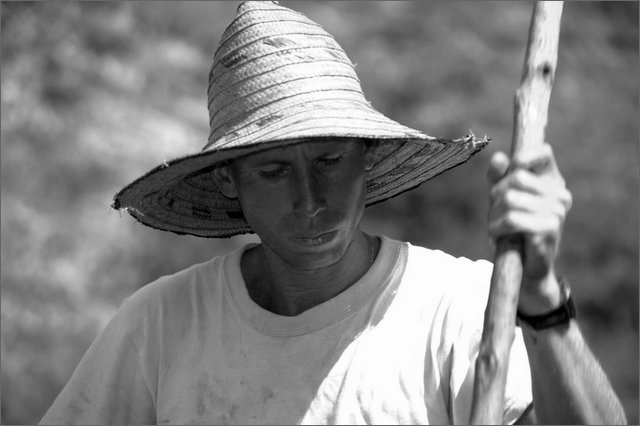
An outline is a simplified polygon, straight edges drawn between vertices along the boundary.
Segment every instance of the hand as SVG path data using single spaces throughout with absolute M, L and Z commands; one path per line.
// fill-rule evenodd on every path
M 554 267 L 559 248 L 564 221 L 572 203 L 572 198 L 557 167 L 551 146 L 546 143 L 540 146 L 519 154 L 512 161 L 502 152 L 495 153 L 491 159 L 488 176 L 491 186 L 489 216 L 489 234 L 493 239 L 512 234 L 522 234 L 524 238 L 523 275 L 519 301 L 519 310 L 525 314 L 534 315 L 549 311 L 561 303 L 560 289 L 556 279 Z

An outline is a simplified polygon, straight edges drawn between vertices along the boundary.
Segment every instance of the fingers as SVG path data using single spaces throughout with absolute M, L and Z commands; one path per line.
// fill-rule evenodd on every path
M 504 152 L 499 151 L 494 153 L 490 160 L 490 164 L 488 172 L 488 179 L 490 183 L 494 183 L 500 180 L 504 176 L 507 171 L 510 164 L 509 158 L 507 156 Z
M 558 169 L 550 145 L 544 144 L 538 148 L 521 153 L 510 161 L 504 153 L 496 153 L 492 158 L 488 177 L 491 182 L 489 218 L 489 233 L 494 238 L 515 233 L 523 233 L 531 235 L 552 233 L 559 237 L 565 217 L 572 204 L 572 198 Z
M 570 192 L 565 188 L 552 187 L 545 189 L 547 185 L 544 181 L 540 185 L 532 187 L 531 191 L 526 191 L 516 187 L 509 187 L 505 189 L 501 187 L 494 188 L 489 210 L 489 233 L 494 238 L 515 233 L 528 233 L 532 234 L 554 232 L 560 232 L 567 213 L 571 207 L 572 199 Z
M 530 149 L 522 151 L 516 154 L 512 160 L 514 170 L 515 169 L 525 169 L 530 171 L 535 174 L 544 174 L 546 173 L 560 176 L 551 145 L 545 142 L 545 143 Z
M 527 170 L 536 175 L 553 175 L 561 178 L 555 159 L 551 145 L 545 143 L 534 148 L 517 153 L 511 160 L 504 152 L 499 151 L 493 154 L 490 160 L 490 165 L 488 175 L 490 183 L 494 183 L 504 176 L 508 170 L 516 170 L 520 169 Z
M 541 202 L 545 199 L 558 200 L 568 210 L 572 204 L 572 198 L 571 194 L 567 189 L 564 181 L 561 176 L 551 175 L 537 175 L 527 170 L 519 169 L 508 174 L 501 180 L 493 185 L 490 191 L 491 199 L 499 202 L 511 200 L 514 192 L 521 192 L 536 196 L 542 197 Z M 518 207 L 514 204 L 513 207 Z
M 495 240 L 501 237 L 516 234 L 524 235 L 523 260 L 523 277 L 527 277 L 527 283 L 535 283 L 536 293 L 542 288 L 539 284 L 545 282 L 546 278 L 553 275 L 554 265 L 560 243 L 564 221 L 572 203 L 572 197 L 558 168 L 550 144 L 545 144 L 520 152 L 510 160 L 504 153 L 497 153 L 492 157 L 488 174 L 488 178 L 491 184 L 488 228 L 490 236 Z
M 502 152 L 497 152 L 491 157 L 488 178 L 492 186 L 491 193 L 492 200 L 499 198 L 510 189 L 517 189 L 539 195 L 545 194 L 559 198 L 568 209 L 571 205 L 571 195 L 566 189 L 565 181 L 560 173 L 556 163 L 552 148 L 547 142 L 537 147 L 519 153 L 511 160 Z
M 540 211 L 532 212 L 517 210 L 511 210 L 502 215 L 494 215 L 490 221 L 488 229 L 490 236 L 494 239 L 504 236 L 520 233 L 530 235 L 548 235 L 553 234 L 558 236 L 563 226 L 565 215 L 565 211 L 549 211 L 541 213 Z

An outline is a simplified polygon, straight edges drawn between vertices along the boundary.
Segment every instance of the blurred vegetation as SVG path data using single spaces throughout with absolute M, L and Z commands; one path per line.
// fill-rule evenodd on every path
M 255 238 L 247 235 L 226 240 L 205 240 L 152 230 L 108 208 L 115 191 L 164 160 L 201 149 L 207 138 L 206 84 L 210 61 L 220 35 L 235 14 L 236 2 L 1 2 L 1 102 L 1 289 L 2 423 L 29 424 L 37 422 L 71 374 L 89 344 L 125 297 L 154 279 L 237 247 Z M 492 137 L 494 143 L 472 161 L 408 193 L 366 210 L 365 229 L 471 258 L 493 258 L 485 227 L 487 188 L 484 177 L 491 152 L 509 149 L 512 121 L 512 97 L 519 82 L 532 3 L 513 2 L 285 2 L 320 23 L 336 37 L 356 64 L 366 94 L 376 107 L 393 118 L 437 136 L 459 137 L 469 130 Z M 572 281 L 584 332 L 620 395 L 631 423 L 638 423 L 638 2 L 565 2 L 558 69 L 551 101 L 547 138 L 554 145 L 559 165 L 575 198 L 566 227 L 559 269 Z

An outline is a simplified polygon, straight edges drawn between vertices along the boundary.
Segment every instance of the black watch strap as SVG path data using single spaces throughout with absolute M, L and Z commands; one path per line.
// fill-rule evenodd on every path
M 538 315 L 524 315 L 518 311 L 516 321 L 518 325 L 524 324 L 536 330 L 542 330 L 566 324 L 573 318 L 577 316 L 576 308 L 570 293 L 568 285 L 565 279 L 561 278 L 559 280 L 561 286 L 563 297 L 563 303 L 557 308 L 546 313 Z

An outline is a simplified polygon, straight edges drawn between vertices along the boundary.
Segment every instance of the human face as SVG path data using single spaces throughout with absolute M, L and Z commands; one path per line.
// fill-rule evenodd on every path
M 260 238 L 270 255 L 274 254 L 290 266 L 302 270 L 313 270 L 334 264 L 343 259 L 359 230 L 359 224 L 365 205 L 365 172 L 371 162 L 364 141 L 337 139 L 328 141 L 308 141 L 293 145 L 263 151 L 235 160 L 230 167 L 231 192 L 238 197 L 246 220 Z

